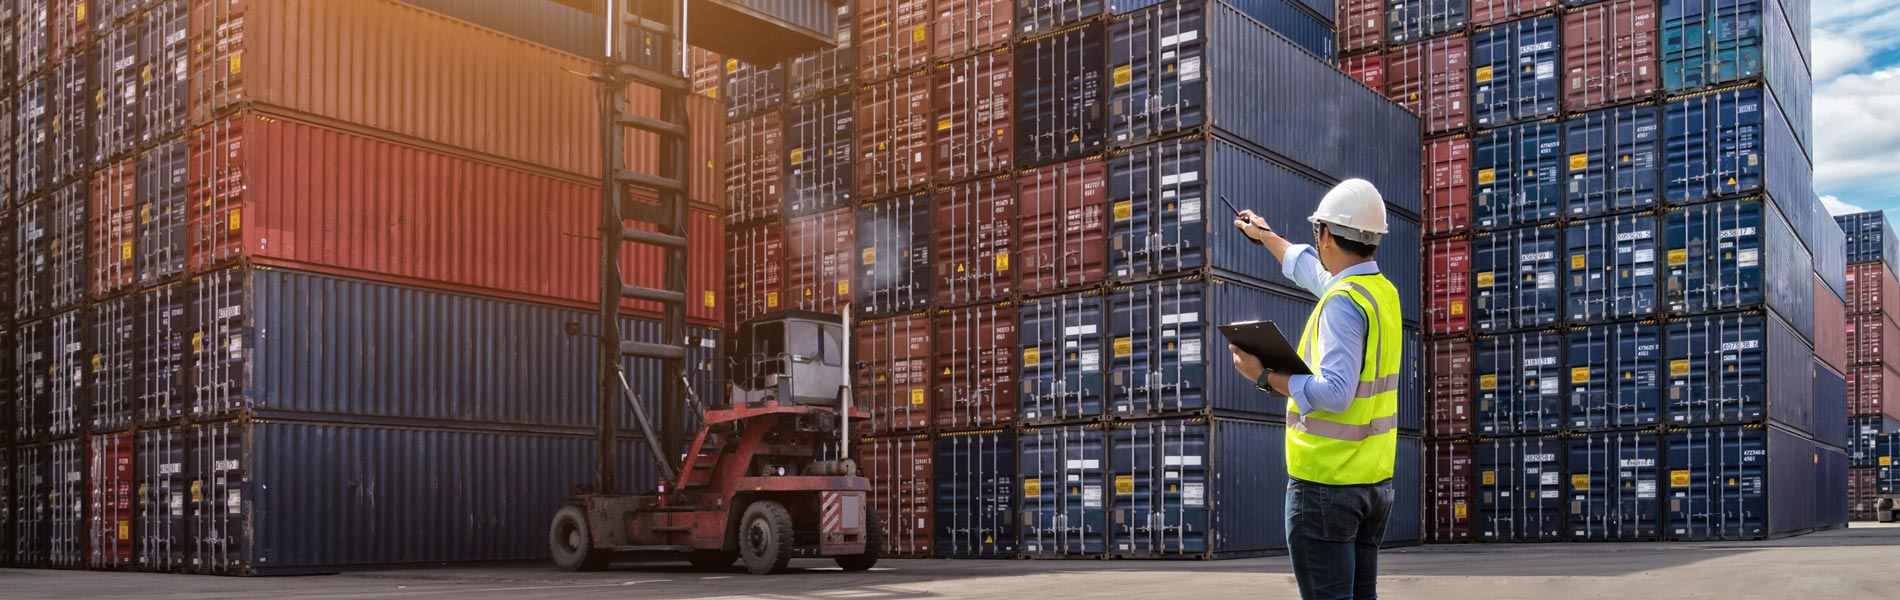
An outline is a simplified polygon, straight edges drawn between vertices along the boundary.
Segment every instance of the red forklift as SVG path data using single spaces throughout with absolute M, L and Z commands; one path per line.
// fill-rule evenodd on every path
M 685 33 L 709 27 L 726 36 L 707 46 L 743 60 L 768 63 L 833 44 L 829 38 L 785 34 L 781 22 L 725 0 L 659 0 L 630 4 L 624 0 L 559 0 L 605 15 L 607 57 L 593 77 L 600 85 L 603 162 L 599 334 L 602 378 L 597 399 L 597 463 L 594 483 L 576 487 L 550 526 L 549 545 L 555 564 L 566 570 L 601 570 L 618 554 L 675 553 L 701 569 L 726 569 L 739 560 L 755 575 L 783 571 L 792 557 L 831 557 L 844 570 L 868 570 L 876 564 L 884 532 L 869 502 L 870 485 L 849 457 L 849 422 L 869 415 L 850 406 L 849 310 L 843 317 L 806 312 L 776 312 L 741 324 L 729 351 L 730 391 L 717 407 L 702 407 L 689 381 L 689 347 L 701 344 L 686 329 L 688 226 L 686 180 L 690 124 L 686 120 Z M 616 445 L 623 398 L 662 477 L 656 488 L 640 494 L 622 494 L 616 484 Z M 664 250 L 664 288 L 627 285 L 619 268 L 623 243 L 647 244 Z M 622 300 L 632 298 L 662 305 L 662 343 L 622 341 L 617 324 Z M 655 419 L 651 419 L 620 368 L 623 356 L 658 360 L 663 374 Z M 624 171 L 624 137 L 628 128 L 654 133 L 660 139 L 658 175 Z M 660 90 L 659 119 L 624 112 L 627 84 L 640 83 Z M 663 73 L 629 61 L 638 51 L 676 59 Z M 680 436 L 689 412 L 701 416 L 689 445 Z M 632 186 L 657 191 L 658 203 L 633 201 Z M 685 28 L 688 10 L 694 11 L 694 29 Z M 630 221 L 652 224 L 651 229 L 628 226 Z

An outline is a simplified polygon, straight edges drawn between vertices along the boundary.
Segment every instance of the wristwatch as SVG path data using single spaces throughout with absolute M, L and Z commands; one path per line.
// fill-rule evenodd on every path
M 1270 393 L 1277 393 L 1271 388 L 1269 376 L 1272 372 L 1271 370 L 1263 370 L 1261 374 L 1255 381 L 1256 387 L 1259 391 Z

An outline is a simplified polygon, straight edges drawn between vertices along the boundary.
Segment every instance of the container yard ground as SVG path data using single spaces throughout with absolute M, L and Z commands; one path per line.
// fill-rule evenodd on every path
M 1298 597 L 1285 557 L 1213 562 L 890 560 L 868 573 L 840 573 L 823 561 L 793 561 L 793 572 L 776 576 L 748 576 L 740 569 L 712 575 L 689 571 L 682 565 L 623 564 L 602 573 L 563 573 L 544 563 L 403 569 L 321 576 L 242 579 L 145 574 L 39 570 L 0 570 L 0 597 L 12 599 L 188 598 L 195 600 L 268 597 L 277 600 L 365 598 L 473 600 L 495 598 L 639 598 L 643 599 L 772 598 L 900 599 L 905 598 L 1073 598 L 1102 597 L 1279 599 Z M 1427 546 L 1390 551 L 1382 556 L 1382 590 L 1386 597 L 1410 600 L 1622 598 L 1635 589 L 1652 598 L 1764 598 L 1891 599 L 1900 587 L 1900 525 L 1857 524 L 1852 528 L 1766 542 Z

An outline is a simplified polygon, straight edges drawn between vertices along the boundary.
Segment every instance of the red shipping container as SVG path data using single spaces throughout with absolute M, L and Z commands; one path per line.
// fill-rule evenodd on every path
M 1426 248 L 1428 269 L 1427 298 L 1424 317 L 1430 334 L 1443 334 L 1461 333 L 1470 330 L 1471 267 L 1472 253 L 1470 241 L 1463 239 L 1446 239 L 1429 241 Z
M 784 284 L 782 274 L 784 251 L 781 227 L 772 224 L 731 230 L 728 233 L 727 256 L 728 295 L 731 308 L 729 323 L 736 325 L 757 316 L 783 308 Z
M 338 275 L 580 307 L 596 307 L 599 299 L 599 190 L 597 186 L 368 137 L 249 110 L 200 129 L 191 138 L 189 198 L 190 266 L 200 273 L 240 259 Z M 698 324 L 722 324 L 725 251 L 722 221 L 714 213 L 694 210 L 689 219 L 689 317 Z M 662 252 L 656 246 L 625 244 L 620 267 L 627 284 L 663 288 Z M 630 300 L 623 305 L 630 313 L 659 314 L 656 303 Z
M 93 20 L 97 12 L 92 4 L 95 0 L 52 0 L 50 17 L 55 59 L 62 60 L 84 52 L 92 38 Z M 21 2 L 20 4 L 31 5 L 31 3 Z
M 1873 521 L 1877 519 L 1876 504 L 1880 498 L 1877 481 L 1878 468 L 1873 467 L 1850 469 L 1848 482 L 1849 492 L 1849 518 L 1853 521 Z
M 1887 365 L 1871 365 L 1850 367 L 1846 373 L 1849 391 L 1849 416 L 1887 416 L 1900 419 L 1900 373 Z
M 1475 26 L 1486 26 L 1516 19 L 1520 17 L 1549 10 L 1558 6 L 1558 0 L 1470 0 L 1469 11 L 1469 22 Z
M 1471 443 L 1456 441 L 1434 441 L 1423 444 L 1427 496 L 1425 543 L 1455 543 L 1472 541 L 1474 522 L 1471 517 L 1475 511 L 1473 454 Z
M 1428 141 L 1424 149 L 1425 161 L 1424 179 L 1426 183 L 1424 192 L 1425 230 L 1428 235 L 1441 235 L 1462 232 L 1469 228 L 1471 219 L 1471 197 L 1472 150 L 1469 138 L 1461 135 Z
M 91 184 L 89 221 L 91 238 L 87 248 L 91 254 L 90 293 L 96 297 L 104 297 L 132 285 L 137 275 L 135 244 L 137 237 L 137 159 L 129 159 L 100 169 L 94 174 Z
M 861 362 L 856 374 L 854 403 L 868 407 L 872 416 L 865 431 L 871 434 L 892 433 L 927 430 L 932 416 L 930 405 L 932 334 L 932 320 L 923 314 L 861 322 L 854 331 L 854 360 Z
M 717 212 L 722 210 L 723 203 L 726 155 L 723 147 L 726 125 L 723 107 L 719 101 L 690 95 L 685 101 L 686 115 L 692 137 L 689 143 L 688 174 L 688 195 L 690 201 L 703 208 Z M 635 135 L 639 132 L 630 129 L 627 133 L 630 141 L 629 154 L 640 151 L 643 146 L 633 146 L 632 142 L 649 143 Z M 658 139 L 650 139 L 655 156 L 654 173 L 658 174 L 657 155 Z
M 1472 389 L 1474 366 L 1471 342 L 1459 340 L 1438 340 L 1429 343 L 1429 392 L 1427 396 L 1426 433 L 1435 437 L 1462 437 L 1470 434 L 1473 416 Z
M 1013 0 L 937 0 L 935 20 L 934 57 L 940 60 L 956 58 L 974 51 L 994 48 L 1003 44 L 1011 38 L 1016 4 Z
M 1013 63 L 1009 49 L 1000 49 L 976 55 L 938 67 L 934 74 L 935 179 L 940 182 L 955 181 L 1008 170 L 1012 164 L 1014 114 L 1011 109 L 1014 92 Z
M 1878 313 L 1848 316 L 1845 336 L 1848 364 L 1857 366 L 1875 364 L 1882 364 L 1892 367 L 1900 366 L 1900 324 L 1896 324 L 1891 316 Z
M 1566 72 L 1563 88 L 1565 109 L 1571 111 L 1582 111 L 1654 95 L 1661 86 L 1659 55 L 1657 0 L 1612 0 L 1572 11 L 1563 17 L 1563 62 Z
M 688 61 L 689 77 L 692 81 L 692 92 L 710 99 L 717 100 L 724 67 L 724 58 L 715 52 L 696 47 L 690 47 Z
M 941 305 L 967 304 L 1006 297 L 1014 290 L 1017 271 L 1012 263 L 1018 213 L 1016 193 L 1012 180 L 1005 176 L 974 181 L 939 190 L 934 197 L 935 261 L 934 299 Z
M 930 64 L 933 46 L 930 40 L 930 27 L 933 17 L 931 0 L 856 0 L 855 13 L 857 19 L 859 75 L 861 81 L 874 81 Z
M 1386 54 L 1387 95 L 1421 118 L 1427 133 L 1439 133 L 1463 128 L 1470 124 L 1470 40 L 1462 35 L 1448 38 L 1436 38 L 1399 47 Z
M 968 430 L 1007 426 L 1015 421 L 1018 391 L 1016 383 L 1016 354 L 1019 349 L 1017 311 L 1006 303 L 947 310 L 939 313 L 933 318 L 935 358 L 933 368 L 934 377 L 936 425 L 945 430 Z
M 789 307 L 832 314 L 841 314 L 843 309 L 852 299 L 851 285 L 855 266 L 855 217 L 851 208 L 792 218 L 786 228 L 786 288 L 791 297 Z
M 855 165 L 858 192 L 869 199 L 924 186 L 931 178 L 931 76 L 927 71 L 869 85 L 859 92 L 855 118 L 861 160 Z
M 1363 50 L 1375 50 L 1382 47 L 1386 39 L 1386 0 L 1337 0 L 1336 10 L 1337 18 L 1337 42 L 1340 55 Z
M 927 435 L 889 438 L 871 438 L 860 440 L 858 447 L 859 463 L 871 485 L 872 507 L 885 527 L 885 545 L 881 554 L 886 557 L 925 558 L 932 556 L 934 532 L 934 472 L 933 443 Z
M 724 182 L 727 221 L 734 224 L 758 222 L 777 218 L 781 212 L 783 187 L 781 155 L 783 140 L 779 116 L 774 113 L 730 123 L 725 129 L 726 160 Z
M 135 541 L 131 533 L 134 509 L 133 441 L 131 435 L 122 433 L 113 435 L 95 435 L 90 438 L 90 566 L 95 569 L 124 569 L 132 567 Z
M 1844 305 L 1817 273 L 1813 278 L 1815 329 L 1813 344 L 1815 356 L 1839 372 L 1845 373 L 1849 364 L 1846 336 L 1847 322 Z
M 1846 273 L 1848 314 L 1860 314 L 1876 312 L 1883 312 L 1889 315 L 1900 316 L 1900 282 L 1897 282 L 1891 266 L 1880 262 L 1849 264 Z
M 1341 59 L 1341 69 L 1350 76 L 1359 81 L 1380 94 L 1385 94 L 1387 87 L 1387 78 L 1385 72 L 1385 61 L 1383 55 L 1374 53 L 1360 55 Z
M 1106 165 L 1101 159 L 1086 159 L 1029 170 L 1017 178 L 1020 211 L 1018 249 L 1019 292 L 1026 294 L 1043 294 L 1097 283 L 1103 280 L 1107 262 Z

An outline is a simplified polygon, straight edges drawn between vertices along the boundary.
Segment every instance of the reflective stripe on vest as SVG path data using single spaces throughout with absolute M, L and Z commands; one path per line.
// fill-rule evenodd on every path
M 1311 363 L 1320 355 L 1318 330 L 1324 305 L 1340 296 L 1358 305 L 1367 318 L 1366 345 L 1352 404 L 1343 412 L 1316 411 L 1312 414 L 1300 414 L 1296 403 L 1289 398 L 1287 405 L 1287 455 L 1289 475 L 1301 480 L 1334 485 L 1372 484 L 1392 478 L 1396 452 L 1397 400 L 1403 340 L 1403 332 L 1396 288 L 1381 275 L 1375 274 L 1346 277 L 1329 289 L 1309 316 L 1298 349 L 1301 357 Z

